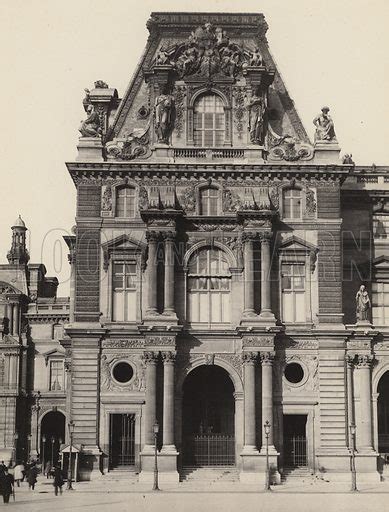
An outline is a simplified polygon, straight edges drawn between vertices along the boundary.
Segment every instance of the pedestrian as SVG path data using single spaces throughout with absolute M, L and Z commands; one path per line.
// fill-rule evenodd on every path
M 0 477 L 5 474 L 5 469 L 6 471 L 7 467 L 4 462 L 3 459 L 0 464 Z
M 7 468 L 6 468 L 0 479 L 0 491 L 3 496 L 3 502 L 5 503 L 9 503 L 9 498 L 12 493 L 13 495 L 14 489 L 14 477 L 9 473 Z
M 51 478 L 52 474 L 51 476 L 52 467 L 50 461 L 48 461 L 46 465 L 45 472 L 46 470 L 46 475 L 47 479 Z
M 58 494 L 58 489 L 60 490 L 60 494 L 62 494 L 62 487 L 64 483 L 64 482 L 61 469 L 58 465 L 54 467 L 53 471 L 53 475 L 54 481 L 53 479 L 54 490 L 56 497 Z
M 17 463 L 14 469 L 14 479 L 16 483 L 17 487 L 20 487 L 20 482 L 23 480 L 24 476 L 24 467 L 23 463 Z
M 27 471 L 27 479 L 29 486 L 29 490 L 34 490 L 36 482 L 37 482 L 37 469 L 35 465 L 36 464 L 32 464 Z

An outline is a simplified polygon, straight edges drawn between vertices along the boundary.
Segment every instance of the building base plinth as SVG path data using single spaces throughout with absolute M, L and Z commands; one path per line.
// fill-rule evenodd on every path
M 245 448 L 241 454 L 241 462 L 242 460 L 241 470 L 239 478 L 242 483 L 252 484 L 265 485 L 266 473 L 266 456 L 259 452 L 253 453 L 245 453 Z M 281 478 L 278 469 L 278 463 L 277 465 L 278 455 L 276 451 L 274 454 L 269 454 L 270 482 L 272 484 L 280 484 Z
M 179 474 L 177 470 L 177 462 L 178 452 L 169 448 L 158 453 L 157 457 L 158 475 L 158 480 L 161 485 L 166 485 L 177 484 L 179 481 Z M 142 469 L 139 475 L 139 482 L 144 483 L 154 483 L 155 455 L 148 450 L 143 450 L 141 455 L 142 465 Z
M 350 455 L 347 451 L 346 453 L 336 454 L 317 454 L 317 474 L 321 476 L 325 480 L 332 482 L 351 482 L 351 459 Z M 376 483 L 380 481 L 380 475 L 377 468 L 377 454 L 373 452 L 366 454 L 355 453 L 355 462 L 357 485 L 358 482 L 365 483 Z
M 103 148 L 100 137 L 81 137 L 77 146 L 78 152 L 77 161 L 103 161 Z

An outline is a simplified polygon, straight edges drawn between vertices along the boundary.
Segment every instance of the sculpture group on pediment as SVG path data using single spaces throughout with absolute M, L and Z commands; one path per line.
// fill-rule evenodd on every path
M 315 126 L 315 134 L 314 138 L 315 142 L 325 142 L 323 143 L 337 142 L 333 121 L 331 117 L 328 113 L 330 109 L 327 107 L 323 107 L 320 114 L 319 114 L 314 118 L 313 123 Z
M 158 66 L 171 66 L 175 68 L 179 78 L 192 75 L 208 76 L 219 75 L 234 78 L 241 73 L 244 68 L 248 66 L 255 67 L 263 66 L 263 60 L 258 46 L 251 50 L 246 50 L 237 44 L 230 41 L 223 29 L 219 27 L 214 27 L 210 22 L 196 28 L 184 43 L 174 45 L 161 47 L 156 56 L 154 64 Z

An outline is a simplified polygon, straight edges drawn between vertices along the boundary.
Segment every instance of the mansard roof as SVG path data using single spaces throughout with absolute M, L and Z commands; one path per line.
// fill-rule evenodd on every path
M 138 129 L 136 125 L 139 108 L 146 103 L 142 89 L 148 70 L 154 62 L 159 51 L 164 48 L 171 48 L 181 45 L 192 37 L 194 33 L 207 23 L 214 25 L 232 44 L 236 44 L 244 51 L 259 48 L 265 68 L 274 72 L 274 81 L 269 90 L 269 107 L 278 120 L 273 120 L 275 133 L 282 118 L 282 124 L 287 126 L 287 134 L 309 144 L 309 138 L 298 114 L 293 101 L 290 97 L 274 60 L 270 52 L 266 34 L 268 27 L 263 14 L 249 13 L 193 13 L 171 12 L 153 12 L 147 24 L 150 34 L 144 51 L 135 70 L 133 77 L 125 93 L 114 118 L 108 135 L 108 139 L 127 136 L 132 131 Z

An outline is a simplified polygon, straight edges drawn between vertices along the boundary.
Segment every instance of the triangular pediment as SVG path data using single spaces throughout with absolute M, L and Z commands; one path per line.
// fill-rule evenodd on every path
M 306 241 L 294 235 L 291 236 L 284 241 L 278 246 L 279 250 L 299 251 L 310 252 L 317 252 L 318 248 L 313 244 Z
M 113 119 L 107 139 L 129 140 L 128 145 L 134 144 L 135 152 L 130 151 L 130 158 L 137 158 L 136 152 L 155 137 L 153 126 L 153 112 L 156 99 L 155 94 L 162 94 L 163 84 L 170 80 L 172 69 L 174 78 L 171 91 L 175 101 L 176 120 L 172 141 L 173 146 L 185 146 L 188 141 L 185 131 L 187 127 L 186 106 L 190 101 L 190 97 L 196 89 L 217 90 L 228 99 L 233 110 L 240 120 L 234 121 L 232 146 L 249 143 L 246 127 L 249 121 L 246 103 L 248 90 L 254 89 L 252 79 L 247 77 L 247 70 L 255 67 L 259 73 L 266 71 L 269 80 L 267 114 L 269 136 L 276 139 L 288 136 L 309 144 L 309 139 L 269 49 L 266 33 L 268 26 L 262 14 L 224 13 L 152 13 L 147 25 L 150 33 L 145 50 Z M 160 77 L 155 79 L 156 67 Z M 214 54 L 208 58 L 214 49 Z
M 378 257 L 373 261 L 373 265 L 376 270 L 381 269 L 388 269 L 389 267 L 389 257 L 385 255 L 383 255 Z
M 102 244 L 103 252 L 113 252 L 116 250 L 141 251 L 146 248 L 146 244 L 138 239 L 133 238 L 125 234 L 123 234 L 115 238 Z

